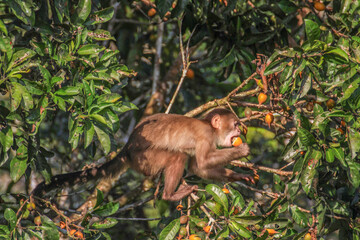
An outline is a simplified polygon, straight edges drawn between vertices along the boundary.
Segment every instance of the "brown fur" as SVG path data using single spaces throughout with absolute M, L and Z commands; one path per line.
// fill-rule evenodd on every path
M 71 185 L 76 182 L 102 178 L 102 183 L 107 179 L 115 179 L 129 166 L 147 176 L 154 176 L 162 172 L 164 173 L 165 181 L 165 185 L 162 198 L 166 200 L 177 201 L 188 195 L 192 192 L 197 189 L 197 186 L 188 186 L 182 185 L 175 191 L 182 177 L 187 160 L 190 159 L 189 169 L 195 174 L 203 178 L 228 181 L 241 180 L 254 181 L 251 177 L 237 173 L 222 167 L 232 160 L 247 156 L 249 153 L 249 148 L 247 144 L 242 144 L 237 147 L 231 147 L 231 138 L 240 135 L 237 118 L 228 110 L 224 109 L 215 109 L 209 113 L 201 120 L 173 114 L 156 114 L 146 118 L 137 125 L 130 136 L 128 141 L 117 158 L 99 167 L 79 172 L 59 175 L 52 178 L 52 183 L 40 185 L 33 192 L 36 196 L 41 192 L 60 186 L 66 182 Z M 217 146 L 226 147 L 218 150 Z

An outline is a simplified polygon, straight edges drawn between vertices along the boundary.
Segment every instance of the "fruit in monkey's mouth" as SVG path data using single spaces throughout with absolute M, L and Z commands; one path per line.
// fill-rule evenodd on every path
M 232 139 L 232 146 L 236 147 L 242 144 L 242 139 L 239 137 L 235 137 L 233 138 Z

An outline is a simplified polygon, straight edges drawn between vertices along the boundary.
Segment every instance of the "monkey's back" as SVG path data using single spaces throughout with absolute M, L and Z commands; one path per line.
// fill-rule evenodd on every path
M 131 146 L 127 146 L 133 149 L 134 147 L 143 150 L 150 147 L 171 151 L 179 151 L 183 152 L 189 150 L 194 149 L 196 141 L 203 136 L 208 136 L 212 129 L 208 123 L 197 119 L 175 114 L 155 114 L 144 119 L 135 127 L 129 139 Z

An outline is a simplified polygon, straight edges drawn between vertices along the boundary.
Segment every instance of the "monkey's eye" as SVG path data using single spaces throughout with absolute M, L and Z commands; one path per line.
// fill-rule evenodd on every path
M 234 126 L 236 127 L 234 128 L 238 128 L 240 125 L 240 123 L 239 122 L 235 122 Z

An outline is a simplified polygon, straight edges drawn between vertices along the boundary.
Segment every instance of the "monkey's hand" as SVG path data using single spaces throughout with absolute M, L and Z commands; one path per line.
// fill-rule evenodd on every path
M 238 157 L 245 157 L 249 155 L 250 153 L 250 149 L 248 145 L 249 144 L 243 143 L 237 147 L 233 148 L 236 149 L 237 153 L 238 153 Z
M 253 184 L 255 184 L 255 180 L 254 180 L 253 176 L 245 174 L 236 173 L 236 175 L 232 176 L 232 179 L 230 180 L 235 181 L 239 181 L 241 180 L 252 183 Z

